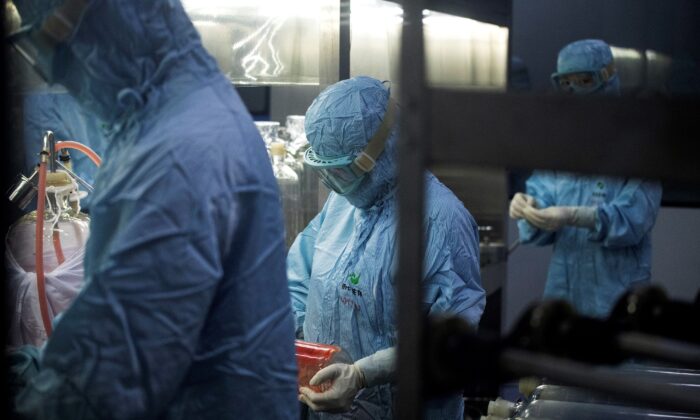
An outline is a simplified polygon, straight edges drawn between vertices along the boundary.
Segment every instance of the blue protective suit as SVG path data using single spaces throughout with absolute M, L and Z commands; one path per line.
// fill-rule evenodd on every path
M 98 174 L 91 212 L 91 233 L 85 257 L 86 287 L 62 317 L 44 349 L 38 373 L 17 398 L 18 409 L 30 418 L 180 418 L 184 419 L 231 418 L 298 418 L 293 319 L 286 287 L 283 224 L 277 187 L 262 140 L 238 95 L 203 48 L 195 30 L 178 0 L 95 0 L 90 2 L 72 39 L 58 51 L 55 80 L 66 86 L 82 106 L 95 112 L 111 128 L 104 164 Z
M 596 176 L 584 176 L 558 172 L 535 171 L 526 183 L 526 193 L 536 198 L 538 209 L 553 206 L 597 206 L 595 230 L 568 226 L 556 232 L 551 232 L 538 229 L 523 219 L 517 221 L 521 242 L 543 246 L 553 244 L 554 249 L 543 296 L 550 298 L 562 298 L 572 303 L 579 313 L 597 317 L 606 317 L 621 294 L 630 287 L 650 280 L 651 266 L 651 241 L 650 234 L 659 210 L 662 190 L 660 183 L 647 181 Z
M 395 194 L 395 131 L 373 169 L 357 190 L 346 197 L 331 193 L 322 210 L 296 239 L 288 254 L 287 271 L 298 335 L 309 341 L 340 345 L 355 361 L 397 344 L 395 281 L 397 254 L 396 228 L 397 220 L 397 204 Z M 430 314 L 456 314 L 477 326 L 485 305 L 485 293 L 481 286 L 479 266 L 479 243 L 476 223 L 454 194 L 429 173 L 425 178 L 426 194 L 425 235 L 426 244 L 424 278 L 424 311 Z M 368 78 L 357 78 L 334 85 L 322 94 L 311 106 L 306 117 L 307 136 L 315 151 L 331 156 L 338 156 L 363 147 L 379 125 L 389 96 L 388 90 L 378 82 Z M 387 419 L 392 417 L 395 388 L 391 383 L 361 390 L 349 412 L 342 414 L 312 413 L 313 417 L 328 418 L 338 417 Z M 463 403 L 460 395 L 429 403 L 426 418 L 463 419 Z

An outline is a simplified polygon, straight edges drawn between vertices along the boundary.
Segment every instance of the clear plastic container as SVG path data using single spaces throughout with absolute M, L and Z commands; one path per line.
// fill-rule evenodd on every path
M 6 307 L 13 309 L 8 315 L 8 328 L 6 338 L 7 349 L 12 350 L 25 345 L 42 346 L 48 337 L 41 311 L 41 300 L 47 301 L 49 319 L 53 319 L 60 313 L 67 309 L 79 293 L 84 283 L 83 261 L 86 243 L 89 236 L 89 218 L 81 213 L 75 215 L 63 214 L 55 221 L 49 212 L 45 216 L 42 238 L 43 248 L 43 266 L 45 294 L 41 296 L 37 285 L 36 262 L 36 229 L 37 213 L 33 211 L 20 219 L 10 227 L 6 236 L 5 265 L 7 277 L 5 287 Z
M 61 215 L 56 224 L 52 226 L 53 219 L 47 214 L 45 218 L 43 233 L 43 253 L 44 271 L 48 273 L 53 271 L 60 266 L 59 255 L 62 255 L 60 259 L 68 260 L 72 259 L 75 253 L 84 248 L 89 236 L 89 217 L 82 212 L 74 216 L 66 214 Z M 36 211 L 32 211 L 21 218 L 10 227 L 6 236 L 6 252 L 11 254 L 14 260 L 20 268 L 28 272 L 34 272 L 36 267 L 35 248 Z
M 323 392 L 329 388 L 330 383 L 323 383 L 317 386 L 310 386 L 309 382 L 318 371 L 334 363 L 352 363 L 350 357 L 338 346 L 307 342 L 300 340 L 295 340 L 295 350 L 298 369 L 298 379 L 299 387 L 308 387 L 317 392 Z

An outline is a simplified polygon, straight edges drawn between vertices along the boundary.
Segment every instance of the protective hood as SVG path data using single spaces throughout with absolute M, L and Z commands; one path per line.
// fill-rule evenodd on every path
M 557 61 L 557 73 L 561 74 L 591 71 L 598 71 L 604 68 L 614 61 L 610 46 L 605 41 L 594 39 L 586 39 L 573 42 L 565 46 L 559 53 Z M 603 84 L 596 94 L 615 95 L 620 95 L 620 86 L 619 77 L 616 72 L 607 82 Z
M 322 156 L 333 157 L 357 154 L 367 146 L 369 140 L 379 128 L 386 111 L 390 93 L 388 87 L 378 80 L 364 76 L 341 81 L 324 90 L 313 102 L 306 113 L 305 126 L 307 137 L 314 152 Z M 398 131 L 395 127 L 387 140 L 384 151 L 379 157 L 373 170 L 369 172 L 360 185 L 355 191 L 344 196 L 353 206 L 365 209 L 371 207 L 391 190 L 395 184 L 396 165 L 395 158 L 396 138 Z

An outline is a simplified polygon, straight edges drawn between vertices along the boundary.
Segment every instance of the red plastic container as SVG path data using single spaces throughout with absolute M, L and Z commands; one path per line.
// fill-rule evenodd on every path
M 326 390 L 330 387 L 330 383 L 324 383 L 317 386 L 310 386 L 309 382 L 314 375 L 323 368 L 334 363 L 351 363 L 350 359 L 344 351 L 338 346 L 307 342 L 300 340 L 295 340 L 295 348 L 296 358 L 299 371 L 298 382 L 300 387 L 308 387 L 317 392 L 322 392 Z

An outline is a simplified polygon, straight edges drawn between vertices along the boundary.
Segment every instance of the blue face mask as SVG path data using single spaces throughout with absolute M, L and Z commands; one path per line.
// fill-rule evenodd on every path
M 49 83 L 54 83 L 56 79 L 55 68 L 57 50 L 72 36 L 87 5 L 87 0 L 66 0 L 61 5 L 56 7 L 38 24 L 26 27 L 11 35 L 7 39 L 10 45 L 38 74 L 44 80 Z
M 381 124 L 364 149 L 356 155 L 333 157 L 324 157 L 315 153 L 312 148 L 307 149 L 304 158 L 305 164 L 316 171 L 324 184 L 330 189 L 341 195 L 351 194 L 356 190 L 370 171 L 374 168 L 376 161 L 383 151 L 394 122 L 395 104 L 393 100 L 389 99 L 385 116 Z

